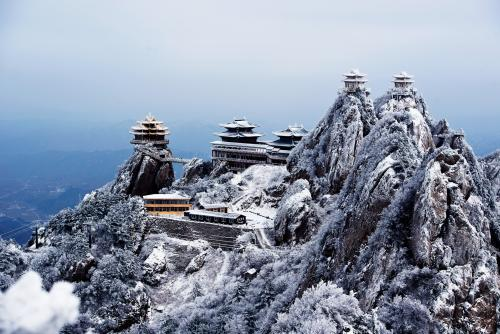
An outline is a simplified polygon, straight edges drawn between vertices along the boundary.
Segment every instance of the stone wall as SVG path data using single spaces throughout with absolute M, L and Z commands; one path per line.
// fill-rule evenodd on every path
M 191 240 L 202 239 L 208 241 L 212 247 L 219 248 L 226 250 L 233 250 L 236 246 L 236 239 L 245 232 L 252 232 L 253 230 L 249 228 L 236 225 L 226 225 L 204 222 L 199 222 L 177 217 L 155 217 L 149 216 L 147 220 L 147 224 L 150 224 L 150 233 L 165 233 L 170 236 L 173 237 L 186 240 Z

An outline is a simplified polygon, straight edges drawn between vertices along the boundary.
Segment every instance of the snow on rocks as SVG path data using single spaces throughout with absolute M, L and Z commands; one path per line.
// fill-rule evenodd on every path
M 53 244 L 27 256 L 33 258 L 29 264 L 2 243 L 0 283 L 5 287 L 11 284 L 12 278 L 30 266 L 39 269 L 48 280 L 85 258 L 87 239 L 81 228 L 86 221 L 97 221 L 98 233 L 91 251 L 97 262 L 88 281 L 79 281 L 77 293 L 82 297 L 81 331 L 93 328 L 100 332 L 123 331 L 130 333 L 156 332 L 263 333 L 301 332 L 315 330 L 379 332 L 495 332 L 498 300 L 500 296 L 497 257 L 500 246 L 500 231 L 497 207 L 498 195 L 498 154 L 478 161 L 460 131 L 452 131 L 444 120 L 432 126 L 423 99 L 415 92 L 397 101 L 388 93 L 375 102 L 375 109 L 365 89 L 351 94 L 341 94 L 330 111 L 313 131 L 293 150 L 287 167 L 256 165 L 238 174 L 227 172 L 222 163 L 211 169 L 205 161 L 193 160 L 187 165 L 183 179 L 162 191 L 178 191 L 192 196 L 195 204 L 229 203 L 233 210 L 247 214 L 252 225 L 262 228 L 257 236 L 262 249 L 251 244 L 251 232 L 240 236 L 238 250 L 231 252 L 212 248 L 203 240 L 188 241 L 171 238 L 165 234 L 146 234 L 131 239 L 135 231 L 141 231 L 142 203 L 136 198 L 124 198 L 136 174 L 149 174 L 150 159 L 134 155 L 120 173 L 115 183 L 86 197 L 78 208 L 60 213 L 47 228 Z M 278 247 L 271 247 L 266 233 L 273 220 Z
M 480 160 L 483 169 L 488 179 L 491 183 L 492 189 L 495 199 L 497 206 L 497 211 L 500 215 L 500 150 L 499 150 L 481 159 Z
M 362 90 L 354 94 L 340 94 L 330 111 L 320 122 L 292 151 L 288 159 L 288 167 L 293 180 L 301 178 L 307 179 L 310 183 L 313 197 L 324 194 L 339 192 L 349 172 L 353 166 L 364 136 L 369 133 L 376 120 L 373 109 L 373 104 L 366 91 Z
M 173 269 L 173 266 L 168 262 L 168 257 L 162 244 L 161 244 L 154 247 L 152 251 L 143 263 L 143 270 L 145 278 L 149 284 L 154 285 L 158 284 L 161 280 L 163 276 L 162 275 L 165 271 L 169 271 Z
M 193 258 L 186 268 L 185 271 L 186 274 L 191 274 L 201 269 L 205 262 L 205 258 L 207 254 L 206 252 L 202 252 Z
M 232 211 L 241 213 L 247 216 L 247 223 L 248 227 L 272 227 L 278 204 L 280 197 L 285 189 L 284 180 L 289 174 L 284 166 L 264 165 L 253 165 L 242 172 L 237 174 L 230 172 L 217 177 L 213 179 L 209 176 L 203 178 L 199 178 L 193 183 L 186 185 L 186 181 L 181 180 L 173 185 L 168 191 L 181 191 L 193 197 L 195 208 L 201 204 L 221 203 L 225 203 L 229 205 Z
M 302 241 L 308 240 L 315 232 L 320 223 L 320 208 L 313 202 L 308 181 L 304 179 L 299 179 L 292 184 L 287 190 L 280 203 L 274 224 L 275 228 L 275 239 L 277 244 L 283 244 L 288 243 L 293 244 Z
M 110 185 L 110 189 L 113 193 L 131 195 L 144 195 L 156 193 L 162 188 L 170 186 L 174 180 L 174 175 L 172 163 L 158 160 L 151 156 L 146 154 L 142 151 L 136 150 L 133 154 L 121 168 L 114 183 Z M 164 151 L 167 157 L 172 155 L 170 151 L 166 149 Z M 144 146 L 152 151 L 155 148 Z
M 196 182 L 210 174 L 212 170 L 211 161 L 205 161 L 201 159 L 197 158 L 192 158 L 183 168 L 183 177 L 176 181 L 177 185 L 185 186 Z

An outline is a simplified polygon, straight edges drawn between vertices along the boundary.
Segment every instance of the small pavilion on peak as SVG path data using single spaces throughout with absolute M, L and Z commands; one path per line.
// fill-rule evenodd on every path
M 169 142 L 166 136 L 170 134 L 168 129 L 163 122 L 158 120 L 150 114 L 148 114 L 143 121 L 137 121 L 137 124 L 131 127 L 130 133 L 134 135 L 134 137 L 131 141 L 131 144 L 138 145 L 153 144 L 154 147 L 164 148 Z
M 392 90 L 392 97 L 397 100 L 407 97 L 412 95 L 413 84 L 414 84 L 413 76 L 404 71 L 401 72 L 393 76 L 393 80 L 394 86 Z
M 358 88 L 360 89 L 364 88 L 364 84 L 368 81 L 366 78 L 366 74 L 361 73 L 358 69 L 351 69 L 348 73 L 344 73 L 343 76 L 345 77 L 343 81 L 344 81 L 345 85 L 345 91 L 350 93 L 355 92 Z
M 396 74 L 392 77 L 394 77 L 393 81 L 395 89 L 396 88 L 402 88 L 404 89 L 412 87 L 413 83 L 414 83 L 413 76 L 404 71 L 403 71 L 398 74 Z

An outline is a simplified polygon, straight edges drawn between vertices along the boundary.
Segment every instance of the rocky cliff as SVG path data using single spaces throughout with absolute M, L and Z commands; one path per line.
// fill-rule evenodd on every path
M 495 200 L 497 204 L 497 209 L 500 209 L 500 154 L 500 150 L 497 151 L 487 156 L 480 160 L 484 171 L 487 178 L 491 183 L 492 190 L 495 196 Z
M 156 193 L 162 188 L 170 186 L 175 179 L 172 163 L 164 160 L 172 157 L 172 152 L 168 149 L 160 150 L 151 146 L 144 146 L 140 149 L 136 149 L 131 157 L 125 163 L 121 168 L 116 179 L 111 186 L 111 192 L 134 196 L 138 195 L 141 196 Z
M 7 289 L 24 270 L 32 269 L 40 273 L 47 288 L 60 279 L 72 281 L 81 300 L 80 316 L 77 323 L 66 328 L 66 332 L 179 333 L 494 333 L 498 330 L 500 225 L 498 205 L 499 193 L 499 153 L 477 160 L 461 131 L 452 130 L 445 121 L 433 123 L 423 98 L 414 90 L 402 97 L 389 92 L 372 103 L 367 90 L 362 89 L 352 94 L 340 93 L 332 107 L 314 130 L 293 150 L 287 166 L 253 166 L 238 175 L 227 171 L 223 164 L 214 166 L 197 159 L 186 165 L 184 176 L 174 183 L 170 164 L 138 150 L 124 165 L 113 183 L 86 196 L 76 208 L 59 212 L 46 227 L 39 250 L 25 251 L 7 242 L 0 242 L 0 288 Z M 141 199 L 135 195 L 159 191 L 178 191 L 192 196 L 194 205 L 227 202 L 261 224 L 274 226 L 276 247 L 256 247 L 251 233 L 238 239 L 240 248 L 229 253 L 214 249 L 203 238 L 193 241 L 181 240 L 165 233 L 153 234 L 146 221 Z
M 487 332 L 494 332 L 496 327 L 496 307 L 498 299 L 498 236 L 499 221 L 491 185 L 482 167 L 465 141 L 462 133 L 450 130 L 444 121 L 432 127 L 424 110 L 417 106 L 423 102 L 412 97 L 397 101 L 385 96 L 378 101 L 375 113 L 380 118 L 367 135 L 360 140 L 356 151 L 341 145 L 339 150 L 348 150 L 351 161 L 344 160 L 348 170 L 337 199 L 329 209 L 329 215 L 323 221 L 329 226 L 321 230 L 315 241 L 321 250 L 321 255 L 312 263 L 304 283 L 307 287 L 325 279 L 336 282 L 347 291 L 354 291 L 362 309 L 368 311 L 377 308 L 380 318 L 386 329 L 401 331 L 401 318 L 394 315 L 411 311 L 408 327 L 421 332 L 452 332 L 459 329 L 470 333 L 481 327 Z M 298 148 L 294 153 L 293 167 L 308 161 L 308 148 Z M 490 175 L 495 175 L 495 158 L 491 157 L 482 163 Z M 310 137 L 307 144 L 320 152 L 322 139 Z M 302 149 L 306 151 L 305 160 L 301 161 Z
M 369 97 L 369 92 L 364 89 L 360 89 L 354 94 L 341 93 L 331 109 L 313 130 L 297 145 L 288 158 L 288 167 L 293 179 L 303 178 L 309 181 L 312 194 L 316 197 L 322 194 L 331 193 L 337 193 L 341 190 L 342 185 L 354 163 L 354 160 L 360 149 L 362 140 L 370 131 L 376 120 L 372 101 Z

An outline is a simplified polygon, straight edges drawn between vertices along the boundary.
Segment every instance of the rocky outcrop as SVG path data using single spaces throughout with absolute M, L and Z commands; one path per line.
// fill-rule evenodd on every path
M 133 154 L 121 168 L 116 179 L 111 186 L 111 192 L 135 196 L 141 196 L 156 193 L 161 189 L 165 187 L 169 187 L 175 179 L 172 163 L 163 159 L 172 157 L 170 150 L 166 149 L 160 151 L 152 147 L 144 147 L 144 150 L 136 150 Z M 151 152 L 152 154 L 146 153 Z
M 383 117 L 364 140 L 358 156 L 335 206 L 338 211 L 342 213 L 342 218 L 336 231 L 337 235 L 332 237 L 335 242 L 331 245 L 327 242 L 325 246 L 325 253 L 334 252 L 342 263 L 347 262 L 358 252 L 361 245 L 366 242 L 371 234 L 377 226 L 383 210 L 391 204 L 397 192 L 401 187 L 415 172 L 420 165 L 426 151 L 433 147 L 430 130 L 426 125 L 418 132 L 414 131 L 414 124 L 423 118 L 419 113 L 394 112 Z M 428 146 L 422 146 L 421 135 L 425 133 L 424 142 L 429 143 Z
M 429 127 L 433 126 L 432 119 L 427 109 L 425 101 L 415 88 L 412 87 L 405 90 L 405 97 L 398 99 L 394 99 L 393 93 L 397 92 L 397 89 L 393 88 L 386 93 L 382 96 L 376 99 L 374 103 L 376 116 L 381 119 L 385 114 L 390 113 L 396 111 L 408 111 L 411 109 L 418 111 L 422 116 Z
M 201 159 L 197 158 L 193 158 L 184 166 L 183 175 L 176 183 L 176 185 L 181 186 L 185 186 L 193 184 L 206 177 L 212 172 L 212 163 L 209 161 L 205 161 Z
M 152 218 L 146 225 L 142 201 L 126 194 L 143 192 L 142 183 L 153 189 L 162 168 L 160 158 L 138 152 L 124 165 L 115 183 L 86 196 L 79 207 L 59 213 L 47 227 L 49 244 L 20 257 L 6 244 L 0 243 L 0 267 L 7 268 L 0 276 L 0 286 L 5 287 L 27 267 L 37 270 L 48 283 L 63 277 L 78 282 L 77 292 L 84 302 L 77 330 L 69 327 L 69 332 L 111 332 L 146 333 L 150 332 L 263 333 L 313 332 L 414 333 L 495 333 L 498 329 L 500 235 L 498 203 L 499 152 L 478 161 L 465 139 L 463 132 L 452 130 L 444 120 L 433 125 L 423 100 L 417 93 L 395 100 L 391 92 L 376 100 L 374 109 L 365 90 L 351 94 L 341 94 L 331 110 L 310 135 L 294 149 L 286 169 L 282 166 L 255 165 L 240 173 L 228 172 L 223 164 L 209 165 L 198 159 L 187 164 L 183 178 L 169 187 L 168 191 L 179 191 L 191 196 L 195 204 L 229 202 L 234 211 L 246 212 L 260 232 L 273 222 L 277 246 L 257 247 L 249 242 L 253 235 L 246 234 L 236 240 L 235 226 L 225 225 L 218 230 L 210 223 L 198 224 L 197 232 L 181 221 L 159 231 L 167 218 Z M 230 252 L 217 249 L 216 238 L 237 242 L 238 249 Z M 91 248 L 87 240 L 90 223 L 95 225 Z M 188 231 L 192 238 L 174 238 Z
M 396 101 L 386 96 L 377 100 L 375 113 L 379 119 L 366 135 L 352 137 L 359 139 L 356 149 L 352 150 L 338 142 L 340 148 L 350 153 L 349 159 L 339 159 L 344 165 L 335 168 L 349 166 L 341 187 L 332 204 L 324 205 L 326 216 L 322 219 L 323 225 L 313 239 L 313 244 L 321 251 L 303 279 L 304 289 L 323 280 L 329 280 L 356 294 L 362 309 L 368 312 L 376 307 L 381 325 L 387 329 L 403 328 L 400 323 L 405 315 L 410 331 L 445 332 L 461 328 L 469 332 L 481 327 L 487 332 L 495 332 L 496 306 L 499 295 L 498 263 L 498 213 L 495 208 L 494 190 L 486 175 L 495 175 L 495 157 L 479 163 L 465 140 L 462 132 L 450 130 L 446 122 L 442 121 L 432 127 L 423 100 L 408 98 Z M 323 120 L 304 144 L 298 146 L 289 165 L 296 182 L 318 182 L 318 175 L 310 172 L 324 169 L 324 161 L 318 158 L 318 164 L 312 163 L 311 156 L 319 157 L 321 152 L 331 152 L 336 148 L 322 149 L 322 136 L 314 137 L 328 128 L 339 131 L 339 127 Z M 277 221 L 277 236 L 308 218 L 298 215 Z M 334 180 L 342 179 L 334 176 L 321 184 L 329 186 L 332 193 L 336 192 Z M 342 133 L 334 136 L 340 138 L 354 133 L 345 126 Z M 331 117 L 328 122 L 342 122 L 342 118 Z M 297 173 L 297 166 L 306 166 L 310 168 Z M 287 200 L 285 196 L 281 205 L 285 208 Z M 304 233 L 303 239 L 310 237 Z
M 275 233 L 275 240 L 278 245 L 287 244 L 295 244 L 302 241 L 308 240 L 316 231 L 321 222 L 320 208 L 313 202 L 308 181 L 303 179 L 299 179 L 288 188 L 281 201 L 274 221 Z
M 314 130 L 310 132 L 308 136 L 303 139 L 291 153 L 288 159 L 288 166 L 292 180 L 303 178 L 309 181 L 313 197 L 328 193 L 334 194 L 339 192 L 353 165 L 362 143 L 363 138 L 369 133 L 376 120 L 373 108 L 373 104 L 366 90 L 359 90 L 354 94 L 341 93 L 331 109 Z
M 495 200 L 497 204 L 497 209 L 499 209 L 500 201 L 500 150 L 497 151 L 487 156 L 480 160 L 481 164 L 486 175 L 488 179 L 491 183 L 492 189 L 495 196 Z
M 86 258 L 78 262 L 70 267 L 66 274 L 66 280 L 73 282 L 89 281 L 91 276 L 92 271 L 96 266 L 97 263 L 95 259 L 91 254 L 87 254 Z
M 289 161 L 288 167 L 291 171 L 291 179 L 303 178 L 311 183 L 311 193 L 318 195 L 322 190 L 314 192 L 314 187 L 327 188 L 332 193 L 341 193 L 336 205 L 346 217 L 341 220 L 346 238 L 340 247 L 346 258 L 357 251 L 359 245 L 367 240 L 382 212 L 391 202 L 396 192 L 407 178 L 412 175 L 421 162 L 425 154 L 435 147 L 424 100 L 407 98 L 398 101 L 391 98 L 390 92 L 377 100 L 375 111 L 361 90 L 355 94 L 341 94 L 330 112 L 301 144 L 295 148 Z M 276 231 L 286 231 L 288 228 L 281 225 L 302 225 L 293 219 L 287 218 L 286 223 L 278 222 Z M 328 178 L 324 173 L 326 162 L 329 166 Z M 381 118 L 375 125 L 375 115 Z M 301 237 L 299 232 L 297 239 Z

